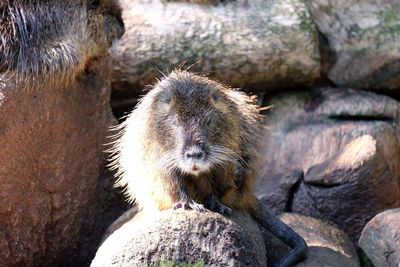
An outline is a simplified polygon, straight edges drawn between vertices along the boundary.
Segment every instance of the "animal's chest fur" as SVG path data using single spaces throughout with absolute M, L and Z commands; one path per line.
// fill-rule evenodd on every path
M 199 203 L 205 203 L 213 196 L 221 199 L 229 192 L 236 189 L 235 186 L 233 172 L 232 173 L 225 170 L 221 170 L 195 176 L 185 176 L 183 180 L 183 186 L 187 191 L 191 198 L 195 201 Z

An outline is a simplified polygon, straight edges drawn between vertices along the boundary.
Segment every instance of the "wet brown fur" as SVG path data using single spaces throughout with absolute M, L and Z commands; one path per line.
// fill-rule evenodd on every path
M 236 209 L 245 210 L 253 214 L 257 203 L 252 191 L 252 187 L 257 168 L 257 150 L 261 128 L 259 112 L 259 108 L 255 105 L 254 99 L 241 92 L 229 88 L 204 77 L 194 75 L 188 72 L 177 70 L 161 81 L 147 94 L 137 108 L 119 128 L 122 132 L 117 138 L 117 143 L 114 149 L 113 165 L 119 170 L 120 184 L 128 186 L 127 193 L 132 201 L 136 199 L 143 207 L 150 206 L 149 199 L 142 200 L 135 192 L 136 187 L 141 191 L 148 189 L 146 195 L 151 196 L 151 200 L 157 209 L 162 210 L 171 208 L 180 198 L 179 187 L 185 188 L 192 199 L 198 203 L 204 203 L 212 196 L 216 196 L 224 205 Z M 175 125 L 167 116 L 171 112 L 178 114 L 181 121 L 186 122 L 191 121 L 194 125 L 194 131 L 203 131 L 197 127 L 209 127 L 205 133 L 207 142 L 228 148 L 236 154 L 235 161 L 213 166 L 208 171 L 197 176 L 180 173 L 173 173 L 163 165 L 160 169 L 160 158 L 169 152 L 177 150 L 178 137 L 174 129 Z M 138 177 L 137 169 L 130 172 L 129 166 L 140 167 L 134 163 L 135 159 L 129 152 L 131 143 L 141 144 L 140 148 L 134 149 L 135 153 L 143 153 L 138 159 L 146 177 Z M 238 164 L 244 167 L 239 179 L 235 173 Z M 141 180 L 152 180 L 150 187 L 141 187 Z M 129 127 L 142 130 L 131 133 Z M 211 117 L 211 122 L 207 125 L 203 122 Z
M 126 187 L 126 194 L 132 202 L 136 201 L 145 210 L 163 210 L 173 208 L 190 208 L 201 211 L 204 207 L 230 215 L 230 209 L 246 210 L 264 227 L 294 249 L 275 265 L 282 267 L 291 266 L 307 256 L 307 245 L 301 237 L 266 209 L 253 194 L 252 189 L 258 166 L 258 149 L 262 126 L 260 122 L 259 108 L 255 103 L 255 98 L 222 85 L 205 77 L 192 74 L 186 71 L 176 70 L 157 83 L 140 102 L 132 113 L 127 117 L 126 121 L 116 128 L 118 132 L 114 146 L 111 152 L 112 168 L 117 169 L 118 184 Z M 202 171 L 196 172 L 197 163 Z

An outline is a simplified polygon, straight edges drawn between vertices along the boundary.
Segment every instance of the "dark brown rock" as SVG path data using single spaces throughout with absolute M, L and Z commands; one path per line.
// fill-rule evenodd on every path
M 265 175 L 257 180 L 254 185 L 254 192 L 256 196 L 273 214 L 277 215 L 286 211 L 290 211 L 291 207 L 294 190 L 295 190 L 303 177 L 303 170 L 293 170 L 295 171 L 290 171 L 273 175 Z
M 400 89 L 400 47 L 399 43 L 400 33 L 400 29 L 398 25 L 400 10 L 400 3 L 396 0 L 365 0 L 361 2 L 357 0 L 305 0 L 309 5 L 318 28 L 327 39 L 331 50 L 335 55 L 336 61 L 328 73 L 329 78 L 338 85 L 356 88 L 362 88 L 386 90 Z
M 73 257 L 67 259 L 63 259 L 63 266 L 73 266 L 77 267 L 82 266 L 88 266 L 94 257 L 97 250 L 105 233 L 112 223 L 131 206 L 126 202 L 126 198 L 121 191 L 114 186 L 115 178 L 109 172 L 105 172 L 99 177 L 96 188 L 96 199 L 87 206 L 86 217 L 80 229 L 80 234 Z
M 386 139 L 383 135 L 375 138 L 370 135 L 364 135 L 351 141 L 330 159 L 320 164 L 311 167 L 304 177 L 304 181 L 294 196 L 292 211 L 323 219 L 348 233 L 355 242 L 358 238 L 362 229 L 369 219 L 381 211 L 391 207 L 398 207 L 400 203 L 399 198 L 400 194 L 398 173 L 390 168 L 393 162 L 388 162 L 387 153 L 381 145 L 376 142 L 390 143 L 398 149 L 399 143 L 393 143 L 393 139 Z M 389 160 L 400 160 L 396 157 Z
M 109 127 L 116 122 L 109 107 L 110 91 L 110 59 L 107 51 L 114 40 L 122 35 L 123 31 L 119 9 L 115 1 L 58 0 L 46 1 L 4 0 L 0 6 L 0 193 L 0 266 L 73 266 L 91 257 L 90 253 L 100 240 L 100 236 L 107 226 L 110 212 L 106 211 L 102 221 L 98 223 L 100 211 L 108 206 L 102 198 L 103 194 L 112 199 L 113 194 L 103 193 L 107 186 L 101 183 L 108 176 L 104 173 L 105 157 L 103 152 Z
M 253 90 L 264 90 L 275 87 L 286 87 L 296 85 L 310 85 L 319 74 L 319 59 L 317 34 L 308 9 L 304 2 L 299 0 L 270 1 L 254 0 L 250 3 L 243 0 L 230 1 L 217 5 L 185 3 L 173 1 L 145 0 L 121 1 L 126 32 L 114 50 L 113 90 L 124 91 L 129 95 L 135 90 L 139 93 L 146 85 L 154 83 L 157 76 L 161 76 L 157 68 L 165 72 L 171 71 L 186 60 L 193 62 L 199 61 L 196 69 L 209 73 L 217 79 L 234 87 L 249 88 Z
M 378 214 L 371 220 L 368 223 L 363 230 L 360 237 L 359 244 L 371 261 L 375 266 L 390 267 L 398 267 L 400 263 L 400 208 L 388 210 Z
M 64 88 L 47 86 L 40 90 L 24 90 L 10 82 L 5 84 L 0 90 L 1 99 L 0 104 L 0 161 L 1 193 L 0 204 L 0 257 L 5 265 L 19 264 L 27 266 L 40 264 L 44 265 L 61 261 L 70 257 L 77 243 L 82 225 L 87 218 L 88 207 L 96 204 L 96 188 L 104 158 L 103 152 L 109 126 L 114 122 L 109 106 L 110 87 L 108 82 L 109 70 L 105 61 L 101 59 L 96 62 L 88 72 L 79 74 L 75 82 Z
M 398 125 L 399 103 L 388 97 L 366 92 L 344 89 L 317 88 L 310 92 L 288 93 L 278 96 L 269 102 L 275 106 L 267 118 L 267 124 L 271 129 L 265 136 L 266 147 L 263 154 L 262 175 L 287 172 L 294 168 L 301 168 L 305 173 L 304 178 L 294 196 L 292 206 L 287 210 L 315 217 L 334 225 L 345 232 L 356 242 L 362 229 L 369 219 L 381 211 L 399 206 L 400 186 L 400 165 Z
M 265 250 L 260 249 L 262 242 L 256 246 L 254 239 L 247 234 L 248 231 L 252 236 L 252 230 L 243 231 L 241 223 L 250 224 L 250 228 L 259 230 L 257 225 L 251 218 L 247 219 L 242 217 L 247 215 L 233 213 L 233 217 L 237 217 L 238 224 L 216 213 L 179 210 L 175 211 L 168 210 L 151 214 L 147 214 L 136 220 L 129 221 L 107 238 L 97 252 L 91 266 L 135 266 L 155 264 L 165 261 L 186 262 L 195 262 L 201 259 L 206 265 L 215 266 L 225 265 L 230 266 L 266 266 Z

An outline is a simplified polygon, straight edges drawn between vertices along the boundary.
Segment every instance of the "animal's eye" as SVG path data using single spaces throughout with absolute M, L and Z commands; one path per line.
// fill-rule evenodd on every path
M 89 0 L 89 7 L 92 9 L 98 9 L 101 5 L 101 0 Z

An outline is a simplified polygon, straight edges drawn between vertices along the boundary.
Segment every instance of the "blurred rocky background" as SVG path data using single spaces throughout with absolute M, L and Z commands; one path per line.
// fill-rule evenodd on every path
M 237 212 L 230 218 L 209 212 L 203 216 L 191 211 L 166 211 L 151 217 L 129 210 L 110 227 L 106 237 L 101 240 L 109 225 L 129 208 L 120 192 L 113 188 L 114 177 L 106 170 L 105 149 L 109 134 L 108 129 L 133 109 L 146 87 L 185 62 L 184 68 L 194 64 L 191 70 L 258 96 L 258 104 L 272 107 L 265 111 L 265 131 L 260 156 L 262 163 L 255 191 L 263 203 L 302 236 L 309 246 L 309 258 L 298 266 L 400 266 L 400 137 L 399 126 L 400 72 L 400 4 L 398 0 L 169 0 L 118 0 L 122 8 L 121 18 L 116 11 L 103 11 L 113 5 L 111 0 L 87 1 L 64 1 L 71 9 L 82 8 L 79 18 L 89 17 L 88 21 L 104 22 L 97 29 L 121 27 L 103 18 L 111 16 L 125 24 L 125 32 L 118 42 L 109 43 L 111 57 L 103 50 L 89 57 L 82 56 L 78 66 L 66 59 L 62 75 L 47 73 L 48 77 L 64 77 L 74 73 L 68 82 L 49 83 L 42 79 L 27 79 L 21 87 L 8 72 L 4 54 L 0 55 L 0 185 L 1 198 L 0 219 L 0 266 L 89 266 L 100 244 L 92 266 L 160 265 L 164 262 L 188 262 L 201 266 L 225 264 L 232 266 L 262 266 L 273 263 L 290 250 L 282 242 L 260 227 L 246 214 Z M 10 0 L 0 3 L 0 49 L 7 40 L 3 25 L 10 21 Z M 83 54 L 92 49 L 93 42 L 76 45 Z M 34 1 L 35 5 L 45 5 L 50 11 L 57 8 L 46 1 Z M 49 51 L 57 51 L 57 42 L 52 42 Z M 103 17 L 89 18 L 101 10 Z M 83 35 L 73 41 L 81 41 Z
M 261 169 L 254 191 L 264 204 L 276 214 L 285 213 L 299 218 L 289 221 L 304 225 L 300 232 L 312 248 L 310 260 L 300 266 L 398 266 L 400 250 L 396 240 L 400 239 L 400 221 L 395 222 L 394 215 L 383 211 L 400 207 L 400 134 L 399 130 L 400 68 L 400 3 L 395 0 L 365 0 L 361 1 L 323 0 L 187 1 L 121 0 L 126 32 L 112 51 L 113 63 L 111 104 L 115 115 L 120 118 L 131 110 L 140 96 L 146 93 L 145 85 L 155 83 L 157 78 L 187 61 L 186 67 L 194 63 L 192 71 L 205 74 L 214 79 L 258 96 L 260 105 L 272 107 L 265 114 L 265 132 L 260 156 L 262 160 Z M 331 231 L 341 231 L 351 252 L 345 252 L 331 237 L 326 243 L 330 249 L 314 250 L 313 242 L 320 244 L 324 236 L 337 236 Z M 368 232 L 364 228 L 373 217 L 383 212 L 379 220 L 386 226 L 371 228 Z M 268 261 L 273 262 L 280 252 L 267 248 Z M 311 217 L 326 227 L 308 227 L 314 223 Z M 359 243 L 360 234 L 372 236 Z M 311 234 L 310 229 L 320 229 Z M 356 249 L 359 257 L 353 257 Z

